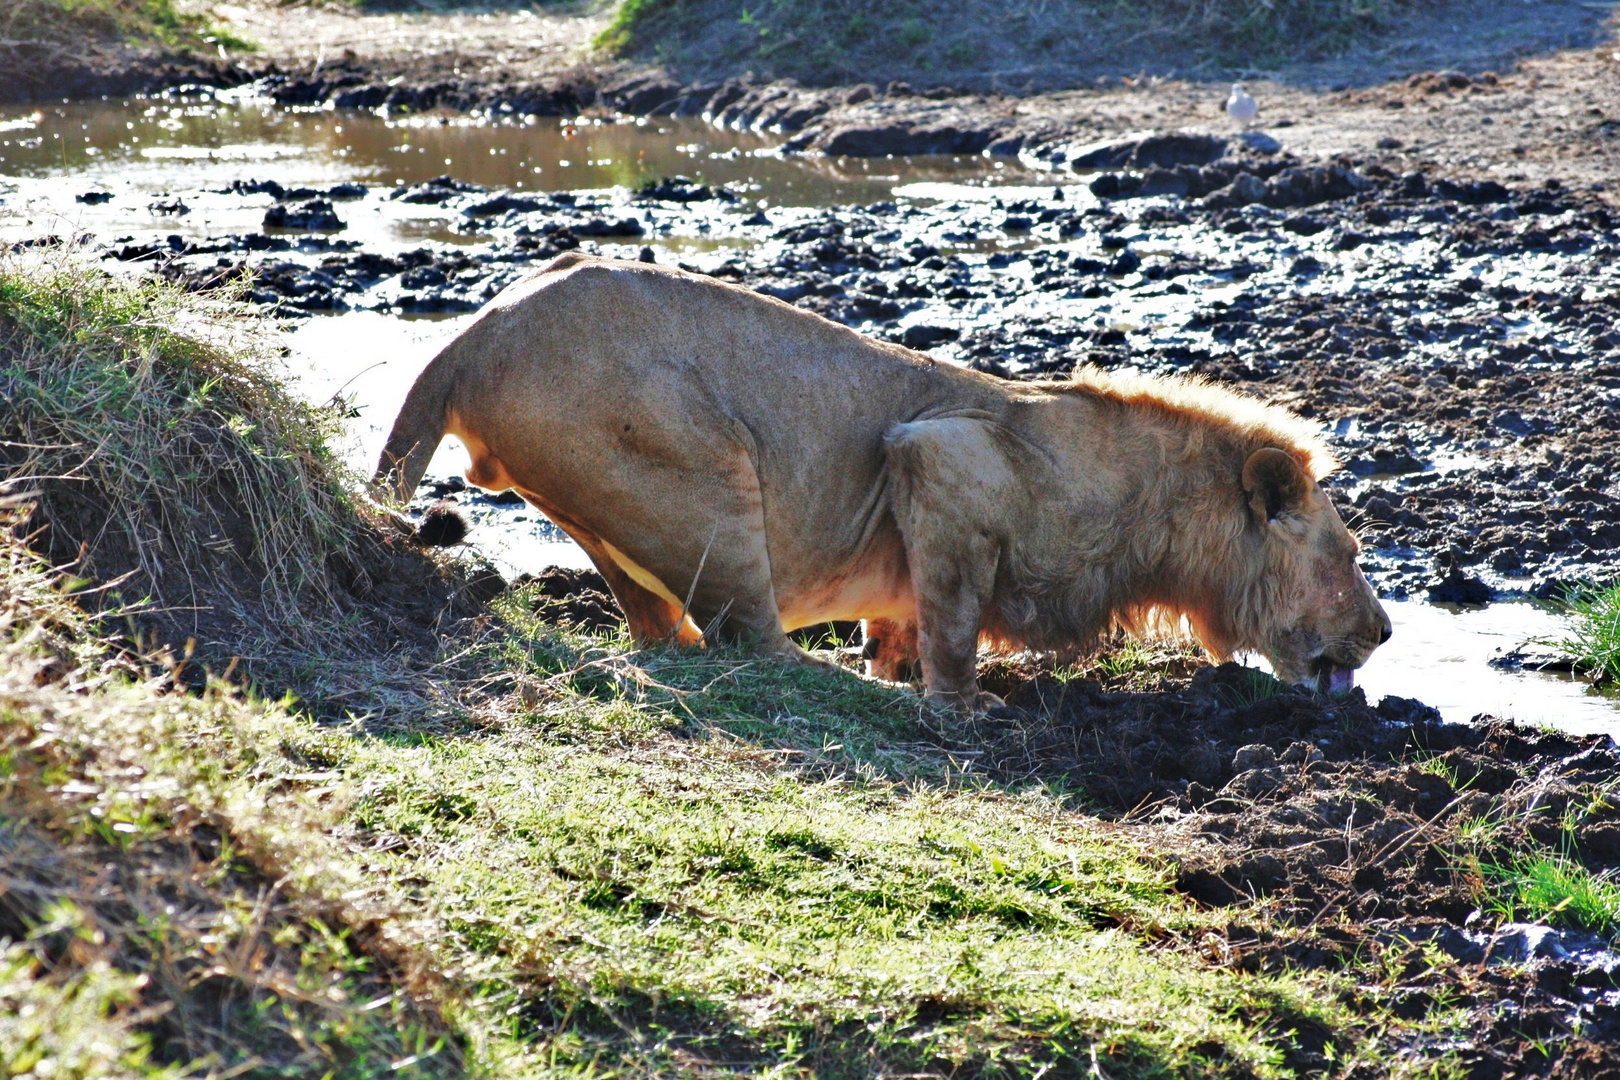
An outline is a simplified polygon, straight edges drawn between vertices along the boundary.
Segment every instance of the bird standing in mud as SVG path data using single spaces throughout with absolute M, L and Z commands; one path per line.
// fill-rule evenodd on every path
M 1242 83 L 1234 83 L 1225 104 L 1226 113 L 1246 131 L 1257 121 L 1259 109 L 1257 102 L 1246 90 Z

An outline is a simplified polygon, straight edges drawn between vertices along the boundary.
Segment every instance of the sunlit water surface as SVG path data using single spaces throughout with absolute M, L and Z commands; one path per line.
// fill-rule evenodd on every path
M 282 107 L 251 95 L 226 93 L 209 97 L 81 103 L 0 109 L 0 232 L 28 236 L 28 229 L 115 235 L 175 234 L 187 239 L 257 231 L 270 196 L 245 197 L 226 191 L 234 182 L 273 179 L 286 187 L 326 188 L 344 182 L 390 189 L 448 174 L 465 183 L 530 191 L 635 188 L 650 180 L 678 174 L 728 190 L 757 205 L 843 205 L 887 199 L 897 186 L 942 182 L 992 184 L 1019 178 L 1053 182 L 1015 164 L 946 156 L 905 159 L 833 159 L 778 155 L 773 137 L 716 128 L 696 118 L 602 120 L 381 115 L 365 111 Z M 434 206 L 367 203 L 366 214 L 348 215 L 344 238 L 369 243 L 464 242 Z M 112 196 L 99 204 L 73 201 L 94 192 Z

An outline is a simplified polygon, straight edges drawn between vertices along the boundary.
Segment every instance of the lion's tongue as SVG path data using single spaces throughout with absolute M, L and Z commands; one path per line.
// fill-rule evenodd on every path
M 1318 689 L 1324 693 L 1344 693 L 1352 689 L 1354 685 L 1354 669 L 1337 665 L 1327 665 L 1318 677 Z

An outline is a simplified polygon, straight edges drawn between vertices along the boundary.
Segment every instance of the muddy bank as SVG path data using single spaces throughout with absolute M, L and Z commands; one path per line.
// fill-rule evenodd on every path
M 661 67 L 605 61 L 589 52 L 590 27 L 539 16 L 508 23 L 469 16 L 428 17 L 385 26 L 333 12 L 297 9 L 248 25 L 250 33 L 287 36 L 258 55 L 176 58 L 129 51 L 33 57 L 28 63 L 0 65 L 0 103 L 153 91 L 185 85 L 232 86 L 259 80 L 268 95 L 285 105 L 355 107 L 411 116 L 427 112 L 486 114 L 493 117 L 598 114 L 705 116 L 718 125 L 782 135 L 801 151 L 859 157 L 923 153 L 1030 154 L 1151 129 L 1230 133 L 1222 108 L 1226 84 L 1097 73 L 1076 79 L 1071 89 L 1035 93 L 1009 85 L 974 89 L 970 82 L 921 84 L 850 74 L 843 85 L 811 87 L 748 73 L 678 76 Z M 1613 50 L 1600 46 L 1486 64 L 1414 56 L 1370 84 L 1344 79 L 1250 81 L 1261 104 L 1260 126 L 1296 154 L 1315 159 L 1382 152 L 1399 167 L 1539 182 L 1549 176 L 1579 184 L 1608 181 L 1620 166 L 1620 142 L 1614 138 L 1620 103 Z
M 39 46 L 21 45 L 0 49 L 0 105 L 40 103 L 157 93 L 186 86 L 228 88 L 251 82 L 262 73 L 231 60 L 186 52 L 174 52 L 115 46 L 90 45 L 71 50 Z
M 1235 920 L 1222 939 L 1204 942 L 1212 956 L 1254 971 L 1301 967 L 1342 971 L 1376 956 L 1389 970 L 1389 985 L 1359 990 L 1437 1024 L 1435 1043 L 1406 1048 L 1416 1058 L 1455 1048 L 1470 1077 L 1615 1075 L 1620 1067 L 1620 958 L 1609 939 L 1565 918 L 1548 927 L 1523 911 L 1503 909 L 1504 869 L 1552 852 L 1599 875 L 1620 866 L 1620 808 L 1607 799 L 1620 758 L 1609 738 L 1570 739 L 1480 717 L 1473 726 L 1446 724 L 1420 703 L 1387 697 L 1373 710 L 1357 692 L 1345 701 L 1282 688 L 1250 669 L 1227 665 L 1168 682 L 1158 693 L 1111 692 L 1102 684 L 1003 673 L 1012 710 L 963 732 L 961 745 L 997 777 L 1080 778 L 1085 798 L 1140 822 L 1156 848 L 1176 853 L 1179 888 L 1198 903 L 1217 908 L 1264 900 L 1271 920 L 1262 927 Z M 1326 1059 L 1298 1063 L 1325 1069 Z

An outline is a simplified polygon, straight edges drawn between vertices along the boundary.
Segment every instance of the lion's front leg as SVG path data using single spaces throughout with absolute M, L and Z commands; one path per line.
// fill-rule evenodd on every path
M 975 552 L 940 552 L 937 566 L 925 568 L 920 576 L 914 567 L 914 582 L 919 590 L 918 615 L 918 653 L 927 700 L 965 713 L 984 711 L 1004 704 L 998 696 L 979 690 L 976 675 L 977 650 L 984 608 L 989 599 L 988 579 L 993 578 L 994 560 L 986 564 Z M 967 564 L 957 563 L 953 556 L 965 556 Z
M 997 517 L 1008 497 L 1018 490 L 1004 455 L 1003 444 L 979 419 L 949 417 L 898 425 L 885 435 L 886 454 L 895 479 L 894 513 L 903 537 L 917 614 L 917 649 L 928 699 L 965 713 L 1002 705 L 1000 699 L 978 690 L 975 666 L 983 616 L 992 600 L 1003 545 Z

